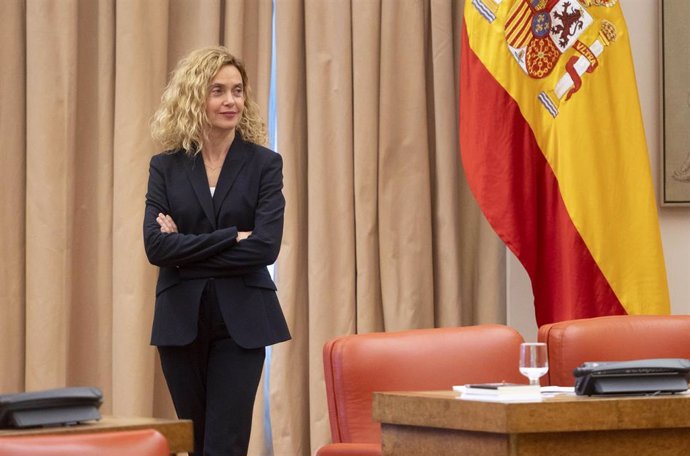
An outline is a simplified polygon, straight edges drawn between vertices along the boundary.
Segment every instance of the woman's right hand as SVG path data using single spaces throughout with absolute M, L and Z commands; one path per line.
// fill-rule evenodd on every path
M 237 238 L 237 242 L 238 242 L 245 239 L 249 237 L 252 233 L 251 231 L 247 231 L 245 232 L 238 232 Z

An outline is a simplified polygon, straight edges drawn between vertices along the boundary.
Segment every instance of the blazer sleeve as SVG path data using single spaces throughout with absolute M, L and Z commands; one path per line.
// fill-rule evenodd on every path
M 143 228 L 145 249 L 149 262 L 160 267 L 177 267 L 212 257 L 220 252 L 233 246 L 237 243 L 237 228 L 233 227 L 216 230 L 210 233 L 196 234 L 168 233 L 162 233 L 156 219 L 159 213 L 170 214 L 163 169 L 164 165 L 161 155 L 151 158 Z
M 264 267 L 273 264 L 277 258 L 281 246 L 284 218 L 285 200 L 282 193 L 283 182 L 282 175 L 282 157 L 276 153 L 272 153 L 261 174 L 258 197 L 253 230 L 249 237 L 239 242 L 231 248 L 223 250 L 214 255 L 202 260 L 180 267 L 180 277 L 184 279 L 225 276 L 234 276 L 244 274 Z

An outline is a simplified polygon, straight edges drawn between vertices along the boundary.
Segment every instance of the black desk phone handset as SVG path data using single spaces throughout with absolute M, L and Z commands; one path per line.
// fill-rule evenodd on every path
M 687 391 L 690 378 L 690 360 L 681 358 L 660 358 L 613 362 L 586 362 L 574 369 L 573 373 L 576 379 L 575 386 L 576 395 L 636 394 L 640 395 L 669 394 Z

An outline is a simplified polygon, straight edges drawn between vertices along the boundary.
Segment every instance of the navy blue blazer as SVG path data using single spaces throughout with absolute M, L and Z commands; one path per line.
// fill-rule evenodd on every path
M 189 344 L 196 338 L 200 300 L 207 282 L 214 279 L 221 312 L 229 333 L 238 345 L 247 348 L 257 348 L 290 339 L 290 334 L 276 295 L 276 287 L 266 267 L 276 261 L 281 244 L 285 202 L 282 192 L 282 159 L 280 155 L 260 146 L 242 140 L 238 135 L 234 139 L 221 170 L 213 198 L 210 191 L 201 153 L 191 158 L 181 150 L 158 154 L 151 158 L 144 221 L 144 245 L 149 262 L 160 267 L 157 285 L 151 344 L 159 346 L 177 346 Z M 179 233 L 161 233 L 156 217 L 160 213 L 171 215 L 178 228 Z M 238 243 L 236 238 L 238 231 L 252 231 L 252 235 Z

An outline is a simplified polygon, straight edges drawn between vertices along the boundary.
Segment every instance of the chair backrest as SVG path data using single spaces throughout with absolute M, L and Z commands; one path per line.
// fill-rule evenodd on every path
M 655 316 L 647 315 L 624 315 L 565 321 L 544 325 L 538 330 L 538 340 L 548 344 L 549 370 L 545 378 L 545 384 L 563 386 L 574 385 L 573 369 L 586 361 L 623 361 L 637 359 L 660 358 L 690 358 L 690 315 L 680 315 Z
M 372 420 L 372 401 L 374 392 L 393 391 L 449 390 L 455 385 L 476 382 L 510 381 L 523 383 L 527 380 L 520 375 L 518 368 L 519 348 L 524 339 L 515 329 L 501 325 L 479 325 L 465 327 L 412 330 L 396 332 L 361 334 L 339 337 L 326 343 L 323 350 L 325 377 L 332 441 L 336 443 L 346 442 L 380 443 L 380 425 Z
M 168 456 L 170 452 L 168 442 L 162 434 L 153 429 L 116 432 L 73 433 L 66 434 L 16 436 L 10 437 L 0 437 L 0 456 L 120 456 L 124 455 L 139 456 Z

